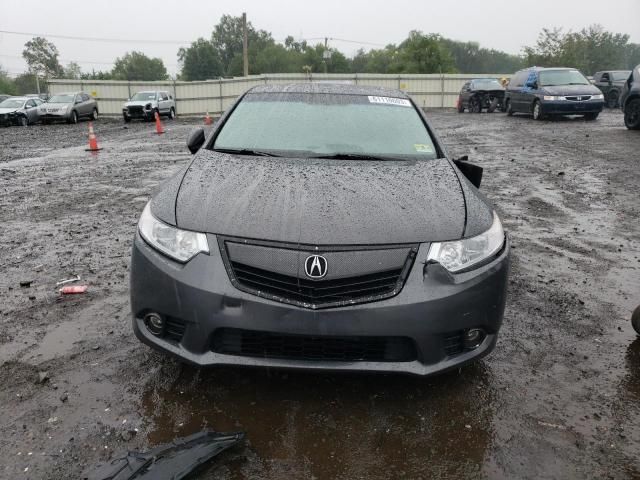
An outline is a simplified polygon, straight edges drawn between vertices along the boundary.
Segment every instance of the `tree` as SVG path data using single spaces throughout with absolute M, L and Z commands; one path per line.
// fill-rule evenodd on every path
M 223 68 L 218 51 L 211 42 L 203 38 L 199 38 L 187 48 L 181 48 L 178 53 L 179 61 L 181 65 L 181 70 L 180 79 L 188 81 L 214 79 L 223 75 Z
M 15 78 L 13 82 L 15 86 L 15 92 L 19 95 L 28 94 L 37 92 L 37 85 L 36 78 L 35 74 L 31 73 L 24 73 L 19 75 Z
M 79 65 L 75 62 L 69 62 L 63 70 L 63 74 L 64 78 L 69 79 L 80 79 L 82 75 L 81 69 Z
M 437 34 L 429 34 L 425 35 L 418 31 L 411 31 L 408 38 L 399 45 L 398 53 L 394 61 L 390 66 L 391 73 L 451 73 L 456 71 L 455 65 L 450 52 L 444 45 L 441 37 Z
M 15 95 L 17 93 L 15 85 L 13 80 L 9 76 L 7 72 L 0 66 L 0 93 L 3 94 Z
M 113 78 L 117 80 L 142 81 L 150 81 L 167 79 L 167 72 L 162 60 L 159 58 L 151 58 L 140 52 L 133 51 L 126 54 L 121 58 L 116 59 L 112 72 Z
M 58 57 L 59 53 L 55 45 L 42 37 L 34 37 L 33 39 L 25 43 L 25 48 L 22 53 L 22 55 L 28 65 L 29 71 L 33 73 L 44 74 L 45 77 L 56 77 L 62 74 L 63 69 L 59 62 Z
M 634 61 L 640 62 L 640 49 L 634 49 L 634 44 L 628 43 L 629 36 L 625 34 L 614 33 L 606 31 L 599 25 L 592 25 L 577 32 L 564 33 L 559 29 L 549 30 L 545 29 L 541 32 L 535 45 L 524 48 L 526 63 L 532 65 L 550 67 L 560 66 L 577 68 L 586 74 L 592 74 L 600 70 L 632 68 Z
M 230 15 L 223 15 L 219 22 L 214 28 L 212 35 L 212 43 L 214 47 L 219 53 L 225 75 L 231 76 L 242 75 L 243 33 L 242 17 L 234 17 Z M 259 52 L 268 46 L 275 44 L 275 43 L 270 33 L 264 30 L 256 30 L 250 22 L 247 22 L 248 50 L 250 73 L 260 73 L 255 71 L 255 61 Z

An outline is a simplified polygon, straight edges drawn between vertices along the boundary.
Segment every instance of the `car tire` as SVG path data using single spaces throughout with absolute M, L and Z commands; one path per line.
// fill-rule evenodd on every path
M 534 120 L 541 120 L 545 117 L 544 116 L 542 112 L 542 108 L 541 104 L 539 100 L 535 100 L 532 107 L 532 116 Z
M 625 125 L 628 129 L 633 130 L 640 130 L 640 98 L 636 98 L 627 102 L 624 109 L 624 119 Z
M 469 103 L 469 111 L 473 113 L 481 113 L 482 111 L 482 107 L 480 99 L 476 96 L 470 98 Z
M 640 304 L 634 311 L 632 314 L 631 320 L 632 326 L 638 335 L 640 335 Z
M 131 118 L 126 115 L 123 115 L 123 119 L 125 123 L 130 123 L 131 119 Z
M 68 123 L 71 124 L 77 124 L 78 122 L 78 116 L 76 111 L 74 110 L 73 110 L 68 120 Z
M 506 100 L 506 102 L 504 108 L 505 113 L 506 111 L 507 116 L 513 116 L 514 112 L 512 108 L 512 105 L 510 100 Z
M 594 112 L 596 113 L 588 113 L 584 115 L 584 119 L 587 121 L 591 121 L 596 120 L 599 114 L 599 112 Z
M 607 96 L 607 107 L 611 109 L 616 109 L 619 105 L 619 93 L 616 91 L 611 91 Z
M 18 120 L 18 124 L 23 127 L 25 127 L 29 125 L 29 122 L 27 117 L 25 116 L 20 116 Z
M 96 121 L 98 118 L 98 111 L 95 107 L 92 112 L 91 117 L 90 117 L 92 121 Z
M 169 112 L 168 117 L 168 118 L 172 120 L 174 120 L 176 117 L 175 110 L 172 106 Z

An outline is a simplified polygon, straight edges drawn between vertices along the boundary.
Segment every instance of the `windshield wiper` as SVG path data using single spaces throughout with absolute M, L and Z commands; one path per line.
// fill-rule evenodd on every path
M 248 149 L 239 149 L 221 148 L 217 148 L 213 150 L 221 153 L 237 154 L 241 155 L 260 156 L 277 157 L 281 156 L 274 153 L 263 151 Z
M 335 154 L 319 155 L 312 155 L 308 158 L 329 159 L 333 159 L 356 160 L 394 160 L 394 158 L 367 154 L 351 153 L 333 153 Z

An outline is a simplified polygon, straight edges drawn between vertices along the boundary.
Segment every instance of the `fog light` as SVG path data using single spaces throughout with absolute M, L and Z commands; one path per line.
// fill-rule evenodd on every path
M 485 334 L 483 330 L 474 328 L 475 329 L 469 329 L 465 331 L 463 341 L 465 349 L 471 350 L 476 348 L 480 346 L 485 337 Z
M 161 336 L 164 332 L 165 323 L 163 319 L 159 314 L 155 313 L 150 313 L 144 316 L 144 321 L 147 328 L 153 335 L 157 336 Z

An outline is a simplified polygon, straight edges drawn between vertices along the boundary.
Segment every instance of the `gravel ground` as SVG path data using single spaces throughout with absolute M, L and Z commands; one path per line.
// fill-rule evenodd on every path
M 595 123 L 577 119 L 537 122 L 525 117 L 509 118 L 502 114 L 463 114 L 435 110 L 428 115 L 453 155 L 465 155 L 485 168 L 482 190 L 496 205 L 513 240 L 513 263 L 504 325 L 494 354 L 462 370 L 424 379 L 403 376 L 288 372 L 272 370 L 196 369 L 164 357 L 141 345 L 131 333 L 128 299 L 128 260 L 137 218 L 154 187 L 190 160 L 184 143 L 191 121 L 166 122 L 167 134 L 156 136 L 151 123 L 132 123 L 126 128 L 115 120 L 100 119 L 94 126 L 103 150 L 96 154 L 85 152 L 87 124 L 0 128 L 0 219 L 4 228 L 0 241 L 0 477 L 15 479 L 78 479 L 86 469 L 127 449 L 144 448 L 208 427 L 223 431 L 246 430 L 248 442 L 225 453 L 195 479 L 268 478 L 640 478 L 640 344 L 629 324 L 630 313 L 640 301 L 640 209 L 637 132 L 626 131 L 619 112 L 605 112 Z M 60 298 L 55 283 L 78 274 L 89 288 L 87 294 Z

